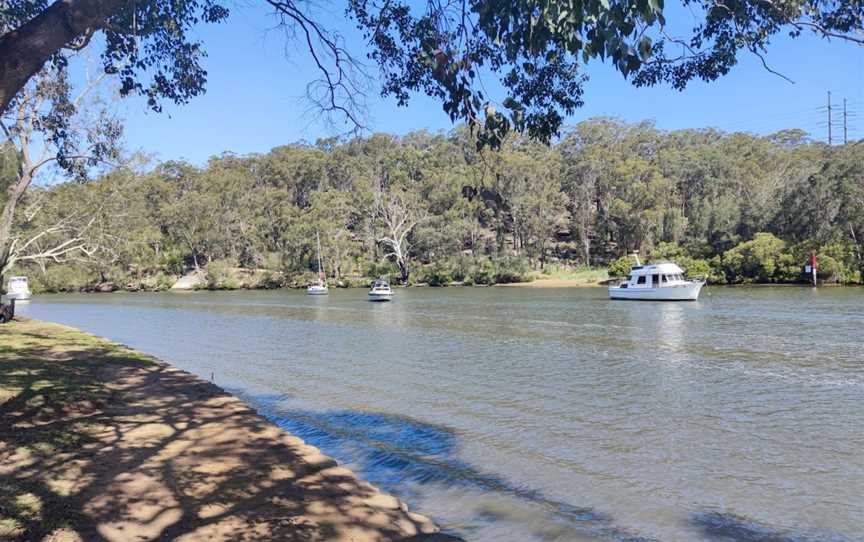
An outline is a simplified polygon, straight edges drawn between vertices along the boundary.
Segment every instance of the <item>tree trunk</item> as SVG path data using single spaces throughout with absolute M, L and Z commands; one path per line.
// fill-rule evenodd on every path
M 400 282 L 407 285 L 409 277 L 409 270 L 407 264 L 408 263 L 401 258 L 397 260 L 397 265 L 399 269 L 400 273 Z
M 591 243 L 587 233 L 587 229 L 583 229 L 582 237 L 583 243 L 584 256 L 585 266 L 590 268 L 590 245 Z
M 849 226 L 850 232 L 853 242 L 855 249 L 858 266 L 862 273 L 862 278 L 864 278 L 864 260 L 862 257 L 861 245 L 855 232 L 854 226 L 850 223 Z
M 5 283 L 3 283 L 3 276 L 13 262 L 11 260 L 13 256 L 11 252 L 11 232 L 14 221 L 15 211 L 19 202 L 32 180 L 32 176 L 28 174 L 24 174 L 21 178 L 7 189 L 7 200 L 0 215 L 0 293 L 5 293 Z
M 108 17 L 124 6 L 126 0 L 57 0 L 48 8 L 20 27 L 7 33 L 0 38 L 0 112 L 5 111 L 11 101 L 52 56 L 65 46 L 103 27 Z
M 11 299 L 9 305 L 0 303 L 0 323 L 5 323 L 12 320 L 14 318 L 15 310 L 15 305 L 16 301 L 13 299 Z

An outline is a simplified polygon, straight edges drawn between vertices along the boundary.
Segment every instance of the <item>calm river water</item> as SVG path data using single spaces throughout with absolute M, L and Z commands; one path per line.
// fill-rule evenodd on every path
M 864 541 L 864 288 L 707 288 L 698 303 L 609 302 L 603 289 L 460 288 L 398 290 L 392 304 L 368 304 L 363 290 L 334 291 L 326 298 L 285 291 L 38 296 L 20 311 L 37 318 L 61 322 L 118 340 L 209 379 L 240 395 L 266 415 L 466 539 L 482 541 L 658 540 L 667 541 Z

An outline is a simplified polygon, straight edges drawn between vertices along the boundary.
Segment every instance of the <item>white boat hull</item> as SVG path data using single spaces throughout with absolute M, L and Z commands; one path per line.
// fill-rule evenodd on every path
M 328 288 L 320 286 L 313 286 L 307 288 L 307 295 L 328 295 Z
M 31 296 L 30 290 L 25 292 L 8 292 L 4 297 L 7 299 L 11 300 L 13 299 L 17 301 L 22 301 L 29 300 Z
M 623 288 L 619 286 L 610 286 L 608 289 L 610 299 L 627 300 L 675 301 L 696 301 L 705 282 L 690 282 L 685 284 L 679 284 L 656 288 L 635 288 L 633 287 Z
M 391 300 L 393 296 L 392 292 L 388 293 L 370 292 L 368 294 L 368 300 L 374 302 L 386 302 Z

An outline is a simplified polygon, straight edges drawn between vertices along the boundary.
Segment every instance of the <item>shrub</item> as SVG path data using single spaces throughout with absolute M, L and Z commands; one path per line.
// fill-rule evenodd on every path
M 688 257 L 683 257 L 676 261 L 684 271 L 686 277 L 705 277 L 710 279 L 713 275 L 711 265 L 707 260 L 701 259 L 695 259 Z
M 365 276 L 374 279 L 384 276 L 395 277 L 399 275 L 399 271 L 395 264 L 394 264 L 388 260 L 382 260 L 378 262 L 373 262 L 368 265 L 365 271 Z
M 425 269 L 425 281 L 429 286 L 436 287 L 447 286 L 451 281 L 451 276 L 448 267 L 444 264 L 437 263 Z
M 168 275 L 164 273 L 158 273 L 138 282 L 138 288 L 150 291 L 164 291 L 170 289 L 176 281 L 174 276 Z
M 472 284 L 483 285 L 489 285 L 494 284 L 495 278 L 495 272 L 493 266 L 489 260 L 482 260 L 476 264 L 469 274 L 468 279 Z
M 660 242 L 652 249 L 649 255 L 649 261 L 673 261 L 678 262 L 686 256 L 684 249 L 678 244 L 670 242 Z
M 636 259 L 631 255 L 627 255 L 611 262 L 608 266 L 608 273 L 610 277 L 623 277 L 629 275 L 632 266 L 636 265 Z
M 215 261 L 208 264 L 205 270 L 205 288 L 212 290 L 221 290 L 223 289 L 230 290 L 239 288 L 239 285 L 232 275 L 230 266 L 225 262 L 219 261 Z
M 834 258 L 825 254 L 820 253 L 817 257 L 817 277 L 821 280 L 828 282 L 841 282 L 844 274 L 844 270 L 842 264 Z
M 178 275 L 182 275 L 185 269 L 184 259 L 184 255 L 181 250 L 173 249 L 161 253 L 158 262 L 160 268 L 169 274 Z
M 849 243 L 831 243 L 822 247 L 818 252 L 817 273 L 821 279 L 831 281 L 833 280 L 845 283 L 861 282 L 861 277 L 860 272 L 857 268 L 857 260 L 853 246 Z M 829 267 L 825 268 L 824 263 L 826 259 L 830 259 L 834 261 L 829 263 Z
M 282 287 L 282 279 L 280 275 L 272 271 L 268 270 L 262 273 L 258 279 L 255 287 L 265 289 L 274 289 Z
M 450 276 L 453 281 L 462 282 L 469 276 L 471 269 L 471 258 L 461 255 L 450 261 Z
M 506 257 L 496 263 L 495 268 L 494 279 L 495 283 L 501 284 L 523 282 L 529 281 L 530 267 L 524 259 L 513 257 Z
M 81 291 L 97 280 L 98 276 L 78 266 L 77 265 L 49 265 L 44 273 L 38 272 L 29 274 L 24 270 L 15 272 L 28 276 L 30 289 L 34 294 L 50 292 L 76 292 Z
M 795 258 L 786 252 L 786 243 L 780 239 L 769 233 L 757 233 L 752 240 L 741 243 L 723 254 L 723 270 L 727 279 L 732 282 L 774 282 L 791 279 L 790 275 L 798 277 L 798 267 L 795 263 Z

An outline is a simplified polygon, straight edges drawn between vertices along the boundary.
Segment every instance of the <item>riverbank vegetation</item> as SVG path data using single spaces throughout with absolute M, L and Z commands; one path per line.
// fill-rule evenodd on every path
M 121 170 L 87 183 L 68 183 L 28 190 L 14 224 L 20 238 L 36 239 L 29 248 L 44 251 L 73 239 L 83 250 L 19 265 L 15 271 L 29 275 L 36 290 L 167 289 L 178 276 L 197 271 L 205 288 L 302 286 L 316 276 L 315 233 L 320 232 L 325 272 L 334 285 L 363 286 L 369 278 L 386 274 L 404 284 L 490 284 L 525 281 L 539 276 L 609 268 L 611 276 L 626 272 L 629 252 L 638 249 L 643 259 L 675 259 L 692 275 L 706 275 L 715 283 L 798 282 L 811 254 L 818 254 L 821 280 L 860 284 L 864 265 L 864 142 L 832 147 L 809 140 L 802 131 L 790 130 L 764 137 L 711 130 L 661 131 L 650 123 L 628 124 L 603 117 L 576 124 L 550 147 L 511 136 L 499 150 L 479 149 L 463 127 L 446 134 L 413 132 L 401 137 L 386 135 L 285 145 L 262 155 L 221 154 L 203 166 L 167 161 L 142 171 Z

